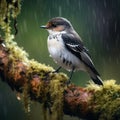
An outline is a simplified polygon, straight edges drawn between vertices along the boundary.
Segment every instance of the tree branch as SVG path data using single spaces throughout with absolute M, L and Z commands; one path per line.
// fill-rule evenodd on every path
M 17 54 L 11 50 L 6 48 L 5 43 L 4 45 L 3 40 L 0 40 L 1 41 L 0 48 L 0 77 L 1 75 L 3 81 L 9 84 L 9 85 L 12 89 L 22 93 L 25 89 L 27 85 L 27 95 L 31 98 L 29 99 L 37 101 L 41 103 L 45 103 L 44 107 L 48 108 L 52 108 L 50 112 L 56 112 L 54 111 L 58 110 L 57 114 L 60 112 L 61 106 L 63 103 L 63 108 L 64 114 L 75 116 L 82 118 L 84 118 L 90 120 L 105 119 L 118 120 L 120 116 L 119 112 L 120 108 L 120 91 L 120 86 L 115 84 L 114 80 L 104 82 L 104 86 L 102 87 L 92 84 L 85 88 L 78 87 L 74 85 L 71 85 L 67 88 L 65 83 L 67 79 L 66 75 L 65 75 L 61 73 L 52 73 L 53 69 L 50 67 L 40 64 L 33 60 L 28 60 L 24 55 L 22 58 L 18 58 L 21 56 L 14 56 L 17 55 Z M 61 115 L 55 115 L 57 116 L 56 118 Z M 62 95 L 63 92 L 63 97 Z

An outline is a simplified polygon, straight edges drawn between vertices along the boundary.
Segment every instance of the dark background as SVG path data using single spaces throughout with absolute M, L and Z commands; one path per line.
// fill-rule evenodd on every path
M 119 55 L 120 47 L 119 48 L 120 43 L 120 0 L 32 0 L 26 1 L 25 0 L 20 3 L 22 3 L 21 13 L 18 17 L 18 26 L 19 32 L 15 40 L 18 44 L 18 45 L 22 47 L 29 53 L 30 59 L 33 58 L 38 61 L 42 63 L 48 64 L 56 68 L 57 66 L 49 56 L 47 48 L 47 38 L 48 34 L 47 31 L 40 29 L 40 26 L 45 24 L 50 19 L 57 16 L 61 16 L 66 18 L 71 21 L 72 25 L 79 34 L 83 40 L 85 45 L 89 50 L 93 61 L 103 80 L 111 79 L 115 79 L 120 84 L 120 53 Z M 16 93 L 13 93 L 6 83 L 0 82 L 0 120 L 26 120 L 26 115 L 23 109 L 22 102 L 16 99 Z M 76 72 L 73 76 L 72 81 L 77 85 L 85 86 L 90 79 L 86 73 L 82 72 Z M 40 105 L 37 103 L 33 103 L 31 110 L 31 120 L 42 120 L 42 112 L 40 112 Z M 78 120 L 77 118 L 65 116 L 63 120 Z M 63 70 L 65 73 L 69 74 L 67 71 Z

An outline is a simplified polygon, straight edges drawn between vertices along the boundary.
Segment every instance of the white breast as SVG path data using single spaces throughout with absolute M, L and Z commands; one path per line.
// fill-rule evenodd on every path
M 55 61 L 60 61 L 60 56 L 63 54 L 64 46 L 63 42 L 61 38 L 61 34 L 57 34 L 53 35 L 49 35 L 48 38 L 48 42 L 47 40 L 48 44 L 48 49 L 51 56 Z
M 85 66 L 84 65 L 77 57 L 67 50 L 65 46 L 64 47 L 64 43 L 61 37 L 62 33 L 58 33 L 56 34 L 52 35 L 54 34 L 48 36 L 48 42 L 47 40 L 48 46 L 48 48 L 50 55 L 54 60 L 54 61 L 65 69 L 69 71 L 71 71 L 74 65 L 76 71 L 77 70 L 84 70 Z

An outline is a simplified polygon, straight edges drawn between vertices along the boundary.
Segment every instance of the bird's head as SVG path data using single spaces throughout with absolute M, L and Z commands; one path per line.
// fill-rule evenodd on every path
M 50 32 L 51 31 L 57 32 L 68 31 L 73 28 L 72 27 L 72 26 L 70 22 L 66 19 L 62 17 L 57 17 L 53 18 L 50 20 L 48 22 L 44 27 L 44 25 L 40 27 L 46 29 Z

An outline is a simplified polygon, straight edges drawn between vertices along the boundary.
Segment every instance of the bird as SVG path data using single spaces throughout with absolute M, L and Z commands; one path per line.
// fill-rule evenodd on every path
M 100 79 L 100 75 L 96 69 L 95 66 L 92 61 L 91 57 L 87 48 L 85 47 L 81 38 L 75 30 L 72 25 L 70 21 L 65 18 L 61 17 L 54 17 L 48 21 L 46 25 L 39 26 L 42 28 L 47 30 L 49 34 L 47 41 L 48 49 L 49 52 L 51 57 L 52 57 L 55 62 L 56 63 L 60 66 L 59 67 L 56 71 L 57 72 L 62 68 L 63 68 L 70 72 L 69 82 L 70 84 L 72 76 L 75 71 L 83 71 L 88 73 L 91 79 L 92 79 L 95 84 L 99 85 L 103 85 L 103 82 L 101 78 Z

